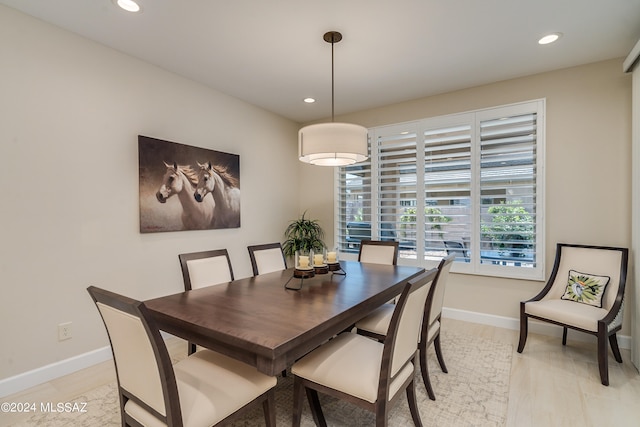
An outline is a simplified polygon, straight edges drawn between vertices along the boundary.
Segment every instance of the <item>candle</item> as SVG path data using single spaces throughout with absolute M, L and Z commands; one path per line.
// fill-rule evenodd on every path
M 336 252 L 331 251 L 327 253 L 327 256 L 328 262 L 333 263 L 335 263 L 337 258 L 336 256 Z
M 309 257 L 307 256 L 299 256 L 298 263 L 299 261 L 299 266 L 303 268 L 308 268 L 309 266 Z
M 323 265 L 324 263 L 324 258 L 322 254 L 315 254 L 314 257 L 314 265 L 319 266 Z

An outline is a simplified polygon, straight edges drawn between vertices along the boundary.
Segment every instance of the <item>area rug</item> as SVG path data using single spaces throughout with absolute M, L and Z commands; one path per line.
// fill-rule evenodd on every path
M 445 374 L 441 372 L 432 347 L 428 350 L 428 357 L 432 384 L 436 395 L 436 401 L 429 400 L 420 374 L 416 375 L 417 398 L 423 426 L 445 427 L 454 426 L 504 426 L 506 421 L 511 363 L 513 349 L 511 345 L 444 330 L 442 337 L 443 352 L 449 373 Z M 70 404 L 86 404 L 84 412 L 59 412 L 37 413 L 13 426 L 76 426 L 99 427 L 120 425 L 119 410 L 115 383 L 99 387 L 74 399 Z M 322 408 L 329 426 L 350 427 L 375 425 L 373 414 L 343 401 L 320 395 Z M 291 426 L 292 398 L 292 375 L 279 379 L 276 389 L 277 425 Z M 390 413 L 389 426 L 402 427 L 413 425 L 406 398 L 402 396 Z M 264 426 L 263 412 L 260 406 L 235 423 L 234 427 Z M 305 400 L 302 427 L 313 427 L 314 423 Z

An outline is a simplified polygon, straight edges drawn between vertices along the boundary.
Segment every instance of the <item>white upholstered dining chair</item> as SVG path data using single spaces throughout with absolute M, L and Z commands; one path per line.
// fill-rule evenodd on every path
M 284 270 L 287 268 L 286 259 L 281 244 L 277 242 L 275 243 L 269 243 L 265 244 L 248 246 L 248 250 L 254 276 L 271 272 Z
M 373 263 L 389 265 L 397 265 L 399 243 L 396 241 L 387 241 L 361 240 L 358 261 L 368 263 Z
M 529 318 L 555 324 L 563 327 L 562 345 L 567 345 L 567 330 L 571 329 L 596 336 L 599 369 L 601 382 L 605 386 L 609 386 L 608 363 L 608 340 L 616 362 L 622 363 L 622 358 L 618 346 L 616 334 L 622 327 L 624 294 L 628 262 L 628 248 L 565 244 L 557 244 L 555 263 L 549 279 L 544 288 L 535 297 L 520 303 L 520 337 L 517 351 L 522 354 L 527 340 Z
M 417 368 L 417 347 L 425 304 L 432 283 L 437 273 L 436 268 L 421 274 L 406 285 L 395 307 L 388 333 L 388 338 L 382 343 L 355 333 L 343 333 L 323 344 L 293 364 L 291 371 L 294 375 L 294 403 L 293 426 L 300 426 L 305 389 L 314 419 L 317 426 L 327 426 L 319 403 L 318 392 L 343 399 L 376 413 L 376 426 L 386 426 L 389 410 L 405 390 L 413 421 L 416 426 L 422 426 L 416 400 L 414 379 Z
M 441 260 L 437 268 L 437 273 L 424 307 L 423 323 L 420 336 L 419 349 L 419 357 L 423 381 L 430 399 L 435 401 L 435 394 L 429 378 L 427 359 L 427 350 L 432 343 L 441 369 L 444 373 L 448 373 L 442 352 L 440 338 L 443 301 L 450 270 L 457 254 L 451 254 Z M 386 337 L 395 307 L 391 304 L 384 304 L 356 324 L 357 333 L 383 341 Z
M 181 254 L 179 256 L 184 282 L 185 290 L 197 289 L 207 286 L 215 285 L 232 281 L 234 278 L 233 271 L 228 252 L 226 249 L 218 249 L 206 251 Z
M 154 320 L 143 303 L 96 287 L 87 288 L 99 311 L 107 331 L 115 363 L 122 422 L 122 426 L 211 426 L 225 424 L 257 405 L 262 403 L 266 426 L 275 426 L 275 398 L 273 388 L 277 383 L 276 378 L 260 373 L 256 368 L 213 351 L 202 350 L 173 365 L 164 342 Z
M 186 291 L 229 282 L 234 280 L 234 276 L 232 267 L 227 249 L 212 250 L 182 254 L 178 254 L 184 283 L 184 287 Z M 195 344 L 190 342 L 188 345 L 188 354 L 194 353 L 197 349 Z

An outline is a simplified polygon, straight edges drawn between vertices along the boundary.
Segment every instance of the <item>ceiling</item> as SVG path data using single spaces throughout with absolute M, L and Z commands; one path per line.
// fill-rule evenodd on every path
M 321 38 L 326 31 L 335 30 L 342 32 L 343 40 L 335 45 L 335 115 L 343 114 L 484 84 L 607 59 L 625 57 L 640 38 L 640 0 L 320 0 L 139 0 L 143 13 L 131 14 L 120 9 L 110 0 L 0 0 L 3 4 L 133 56 L 300 123 L 327 118 L 331 115 L 331 46 Z M 563 32 L 563 37 L 553 45 L 537 45 L 537 39 L 550 32 Z M 304 104 L 304 97 L 317 98 L 316 104 Z

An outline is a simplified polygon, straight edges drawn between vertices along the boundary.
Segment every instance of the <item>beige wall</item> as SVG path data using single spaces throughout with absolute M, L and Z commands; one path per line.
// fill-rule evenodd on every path
M 108 345 L 104 327 L 85 289 L 90 283 L 141 299 L 179 291 L 183 287 L 177 253 L 228 247 L 237 278 L 252 274 L 246 245 L 281 240 L 286 223 L 298 215 L 296 138 L 298 126 L 294 123 L 110 49 L 0 6 L 0 146 L 2 197 L 0 213 L 0 379 L 11 376 Z M 139 234 L 137 134 L 140 134 L 241 155 L 242 228 L 238 229 Z M 73 339 L 57 342 L 57 324 L 73 321 Z
M 545 163 L 546 195 L 545 200 L 546 278 L 552 268 L 556 242 L 560 242 L 631 247 L 631 77 L 622 73 L 622 58 L 497 83 L 411 101 L 339 117 L 335 119 L 371 127 L 484 108 L 546 97 L 546 159 Z M 539 282 L 456 274 L 451 278 L 445 299 L 446 307 L 512 318 L 519 318 L 519 301 L 532 297 L 544 284 Z M 313 215 L 331 230 L 333 226 L 333 190 L 328 188 L 321 193 L 314 192 L 301 197 L 301 204 L 312 208 Z M 315 182 L 330 182 L 333 176 L 332 170 L 301 166 L 301 188 Z M 622 334 L 630 335 L 630 317 L 627 313 Z

